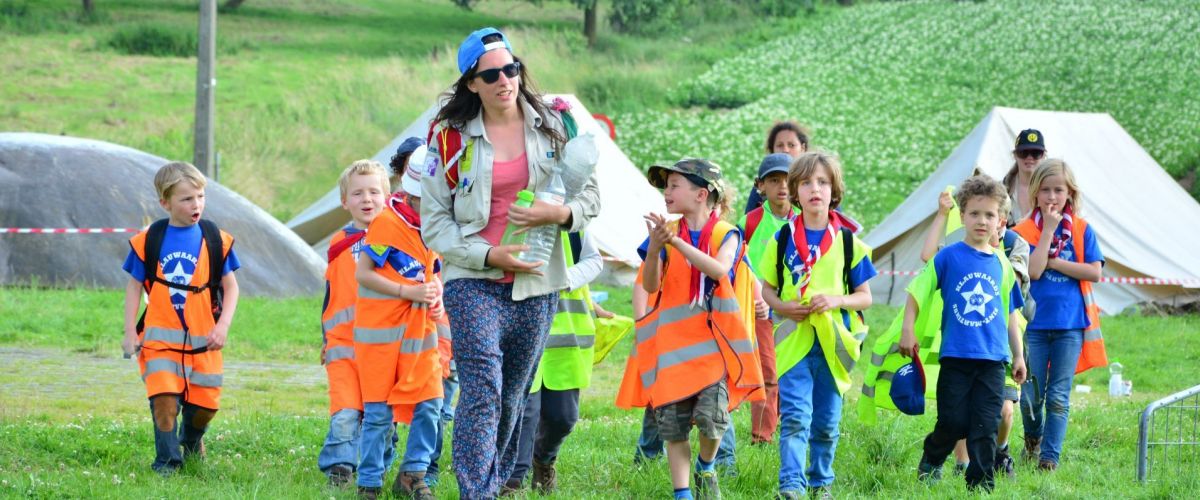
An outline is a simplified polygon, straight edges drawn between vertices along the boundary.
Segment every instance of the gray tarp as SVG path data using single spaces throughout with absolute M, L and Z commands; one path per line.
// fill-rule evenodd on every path
M 874 263 L 881 270 L 920 270 L 920 249 L 936 208 L 938 195 L 949 185 L 958 185 L 977 170 L 1001 180 L 1013 164 L 1012 151 L 1018 131 L 1028 128 L 1039 129 L 1045 136 L 1048 157 L 1061 158 L 1072 168 L 1083 196 L 1080 214 L 1094 228 L 1107 261 L 1104 276 L 1200 279 L 1200 233 L 1194 229 L 1200 218 L 1200 207 L 1112 117 L 1105 113 L 1082 113 L 1029 110 L 997 107 L 993 109 L 947 158 L 901 205 L 864 238 L 874 249 Z M 1197 284 L 1186 286 L 1141 285 L 1102 283 L 1094 287 L 1097 303 L 1105 313 L 1116 314 L 1131 304 L 1149 302 L 1170 303 L 1196 300 Z M 903 305 L 904 289 L 912 278 L 905 276 L 879 276 L 871 281 L 876 302 Z
M 133 149 L 101 141 L 31 133 L 0 133 L 0 227 L 51 227 L 74 228 L 109 227 L 142 227 L 166 215 L 159 203 L 153 185 L 154 174 L 167 160 Z M 323 294 L 324 261 L 304 241 L 268 213 L 227 188 L 210 181 L 206 190 L 207 204 L 204 216 L 235 237 L 235 249 L 243 267 L 237 273 L 240 289 L 247 295 L 287 296 Z M 86 286 L 123 287 L 130 277 L 121 269 L 133 234 L 0 234 L 0 285 L 36 283 L 56 287 Z

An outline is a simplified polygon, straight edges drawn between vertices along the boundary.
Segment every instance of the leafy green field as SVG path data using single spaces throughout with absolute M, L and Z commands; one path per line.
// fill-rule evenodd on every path
M 1028 2 L 1003 0 L 983 2 L 882 2 L 802 16 L 794 32 L 715 63 L 710 70 L 678 83 L 669 92 L 674 102 L 697 109 L 635 112 L 616 116 L 622 147 L 639 165 L 691 155 L 708 156 L 735 172 L 736 183 L 747 188 L 762 156 L 766 131 L 775 120 L 792 118 L 812 128 L 815 146 L 839 153 L 847 171 L 847 210 L 872 227 L 900 203 L 955 147 L 993 106 L 1110 113 L 1176 179 L 1200 170 L 1200 103 L 1195 82 L 1200 75 L 1200 3 L 1153 0 Z M 1066 138 L 1046 138 L 1052 157 L 1056 142 Z M 1011 124 L 1017 128 L 1038 126 L 1033 124 Z
M 151 425 L 135 363 L 119 358 L 121 293 L 114 291 L 7 289 L 0 296 L 0 311 L 24 311 L 0 316 L 0 423 L 0 497 L 49 497 L 353 498 L 353 491 L 327 489 L 314 463 L 327 427 L 326 382 L 316 359 L 319 347 L 318 299 L 242 300 L 226 352 L 227 387 L 221 412 L 208 439 L 209 457 L 203 464 L 190 464 L 176 477 L 163 480 L 148 469 L 152 454 Z M 1135 382 L 1133 398 L 1113 400 L 1105 392 L 1107 374 L 1094 370 L 1076 379 L 1094 388 L 1092 394 L 1073 394 L 1071 425 L 1061 468 L 1052 475 L 1039 474 L 1023 465 L 1016 480 L 999 479 L 997 494 L 1005 498 L 1185 498 L 1200 491 L 1195 462 L 1160 465 L 1156 482 L 1144 487 L 1133 481 L 1138 414 L 1149 401 L 1196 383 L 1194 367 L 1200 362 L 1200 315 L 1175 317 L 1121 316 L 1104 319 L 1109 353 L 1126 364 L 1125 376 Z M 641 413 L 616 409 L 612 404 L 630 346 L 628 337 L 596 370 L 592 387 L 584 391 L 581 420 L 562 451 L 558 465 L 561 490 L 550 498 L 666 498 L 670 493 L 665 462 L 635 467 L 631 460 Z M 933 426 L 933 416 L 909 417 L 887 414 L 876 427 L 860 423 L 854 411 L 857 395 L 853 391 L 847 397 L 835 469 L 838 475 L 834 492 L 838 497 L 959 498 L 967 494 L 960 478 L 951 478 L 929 489 L 914 480 L 922 438 Z M 734 413 L 741 443 L 738 448 L 739 477 L 722 480 L 726 498 L 759 499 L 774 494 L 778 464 L 776 448 L 748 446 L 748 411 Z M 873 308 L 867 315 L 877 334 L 896 313 L 892 308 Z M 628 315 L 628 290 L 610 290 L 609 308 Z M 453 481 L 442 482 L 439 498 L 456 498 Z M 1019 446 L 1019 423 L 1011 442 Z

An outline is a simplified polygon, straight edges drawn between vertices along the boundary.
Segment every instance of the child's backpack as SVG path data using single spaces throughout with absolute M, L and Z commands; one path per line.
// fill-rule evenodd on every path
M 185 290 L 192 293 L 198 293 L 210 288 L 211 305 L 214 322 L 220 318 L 223 293 L 221 282 L 225 256 L 220 230 L 212 221 L 205 219 L 199 221 L 203 240 L 207 249 L 209 266 L 209 281 L 202 286 L 198 287 L 187 284 L 180 284 L 169 282 L 158 277 L 157 268 L 158 255 L 161 251 L 163 240 L 169 219 L 161 219 L 151 224 L 147 231 L 145 242 L 143 265 L 144 274 L 148 282 L 144 287 L 147 295 L 156 282 L 175 289 Z M 143 331 L 146 311 L 144 308 L 137 324 L 136 330 L 140 335 Z

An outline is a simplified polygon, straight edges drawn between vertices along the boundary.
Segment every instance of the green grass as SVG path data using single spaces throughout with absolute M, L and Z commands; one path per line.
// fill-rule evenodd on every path
M 7 288 L 0 297 L 0 310 L 23 313 L 0 315 L 0 354 L 7 362 L 0 365 L 0 496 L 55 497 L 182 497 L 352 498 L 352 492 L 327 489 L 314 463 L 327 426 L 326 381 L 318 364 L 318 299 L 242 300 L 231 331 L 222 410 L 208 438 L 209 458 L 204 464 L 190 464 L 176 477 L 164 480 L 149 471 L 153 441 L 143 390 L 134 362 L 119 358 L 121 292 L 116 291 Z M 1023 465 L 1016 480 L 1000 479 L 997 494 L 1005 498 L 1186 498 L 1200 490 L 1194 462 L 1168 464 L 1148 487 L 1134 483 L 1134 456 L 1139 412 L 1149 401 L 1196 383 L 1194 370 L 1200 350 L 1200 316 L 1125 316 L 1104 318 L 1109 354 L 1125 363 L 1125 376 L 1135 382 L 1133 398 L 1112 400 L 1105 393 L 1107 374 L 1094 370 L 1076 379 L 1095 388 L 1091 394 L 1073 394 L 1071 424 L 1061 468 L 1054 475 L 1042 475 Z M 631 344 L 627 339 L 596 369 L 592 386 L 583 392 L 582 417 L 559 457 L 560 492 L 550 498 L 662 498 L 669 494 L 665 462 L 634 468 L 631 458 L 641 413 L 616 409 L 612 403 Z M 934 416 L 908 417 L 884 414 L 876 427 L 859 423 L 855 410 L 857 386 L 847 396 L 837 457 L 835 492 L 839 497 L 958 498 L 968 494 L 960 479 L 952 477 L 931 489 L 913 480 L 922 437 L 932 428 Z M 741 444 L 738 449 L 740 476 L 721 483 L 726 498 L 765 498 L 776 489 L 777 449 L 747 446 L 748 411 L 734 413 Z M 606 305 L 618 313 L 629 314 L 629 290 L 605 288 L 611 295 Z M 878 306 L 867 312 L 876 336 L 897 312 Z M 439 488 L 439 498 L 456 498 L 453 480 Z M 1011 442 L 1019 448 L 1020 424 Z

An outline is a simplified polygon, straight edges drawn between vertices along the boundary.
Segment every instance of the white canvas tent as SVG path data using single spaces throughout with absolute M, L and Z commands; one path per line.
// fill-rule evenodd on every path
M 909 271 L 922 269 L 919 252 L 935 211 L 939 193 L 950 185 L 958 185 L 977 170 L 1000 180 L 1013 164 L 1012 151 L 1017 131 L 1032 127 L 1045 133 L 1048 156 L 1065 160 L 1073 170 L 1083 196 L 1080 213 L 1093 226 L 1106 259 L 1105 277 L 1142 277 L 1192 280 L 1182 286 L 1144 285 L 1101 283 L 1095 287 L 1096 300 L 1104 313 L 1115 314 L 1132 304 L 1148 302 L 1181 303 L 1196 300 L 1200 274 L 1200 232 L 1193 230 L 1194 221 L 1200 221 L 1200 205 L 1170 177 L 1114 119 L 1106 113 L 1080 113 L 1028 110 L 998 107 L 993 109 L 923 184 L 864 238 L 874 249 L 874 264 L 882 271 Z M 902 306 L 905 297 L 904 290 L 912 277 L 882 275 L 870 281 L 876 301 Z
M 647 237 L 642 216 L 651 211 L 665 214 L 665 207 L 661 194 L 647 182 L 640 169 L 632 163 L 610 138 L 607 132 L 574 95 L 556 95 L 547 98 L 560 97 L 570 102 L 581 134 L 590 131 L 594 133 L 599 151 L 599 161 L 596 167 L 602 209 L 599 216 L 590 223 L 587 229 L 602 253 L 611 260 L 635 267 L 641 263 L 635 248 Z M 330 235 L 349 222 L 349 214 L 341 208 L 338 188 L 334 188 L 286 224 L 323 255 Z M 416 136 L 424 138 L 437 109 L 436 103 L 430 107 L 387 145 L 372 157 L 386 166 L 395 150 L 406 137 Z M 393 181 L 393 189 L 399 185 Z

